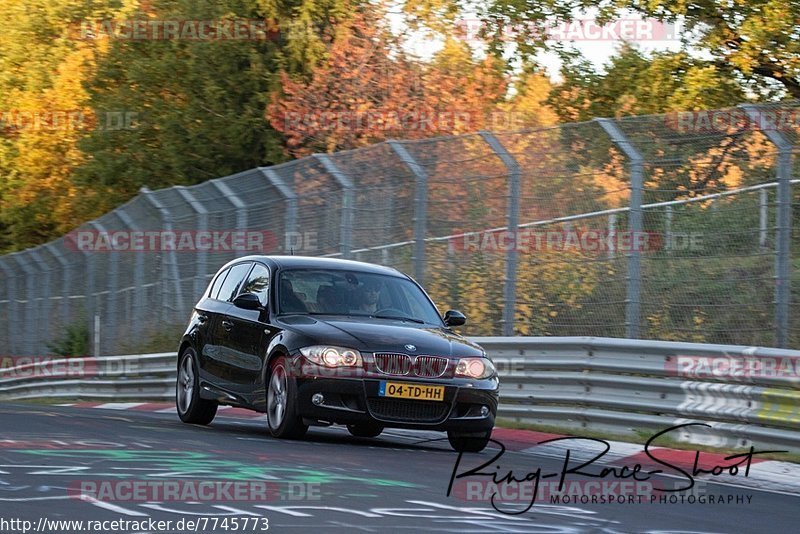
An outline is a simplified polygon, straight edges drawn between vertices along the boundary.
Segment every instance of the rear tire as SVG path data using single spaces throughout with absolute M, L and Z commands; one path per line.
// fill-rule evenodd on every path
M 379 436 L 382 432 L 384 430 L 382 426 L 368 423 L 360 424 L 347 425 L 348 432 L 355 437 L 368 438 L 373 438 Z
M 459 452 L 480 452 L 486 447 L 491 437 L 491 430 L 488 431 L 468 433 L 470 432 L 463 432 L 447 431 L 448 439 L 453 449 Z
M 277 438 L 292 439 L 302 438 L 308 430 L 308 426 L 302 423 L 302 419 L 297 413 L 296 399 L 297 395 L 297 387 L 295 381 L 289 374 L 288 358 L 279 355 L 272 364 L 270 374 L 267 379 L 266 389 L 267 393 L 266 406 L 268 428 L 272 436 Z
M 182 354 L 179 360 L 178 373 L 176 384 L 176 406 L 179 417 L 185 423 L 205 425 L 211 423 L 216 414 L 218 405 L 216 401 L 207 400 L 200 397 L 199 376 L 195 351 L 189 346 Z

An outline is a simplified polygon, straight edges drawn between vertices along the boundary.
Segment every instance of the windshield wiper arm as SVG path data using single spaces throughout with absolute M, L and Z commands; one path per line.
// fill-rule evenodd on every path
M 371 315 L 368 317 L 383 319 L 409 321 L 420 324 L 425 324 L 425 321 L 410 317 L 404 316 L 380 315 Z

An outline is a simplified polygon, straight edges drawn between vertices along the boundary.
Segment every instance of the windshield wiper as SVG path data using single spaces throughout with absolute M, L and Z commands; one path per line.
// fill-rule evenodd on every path
M 380 315 L 370 315 L 369 317 L 373 318 L 384 319 L 394 320 L 409 321 L 419 324 L 426 324 L 425 321 L 410 317 L 402 316 Z

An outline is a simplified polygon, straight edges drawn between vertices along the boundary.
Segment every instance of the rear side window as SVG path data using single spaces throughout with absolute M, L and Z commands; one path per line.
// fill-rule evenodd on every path
M 209 298 L 217 299 L 222 285 L 226 277 L 230 270 L 230 269 L 226 269 L 217 276 L 212 285 L 208 294 Z
M 221 289 L 217 298 L 224 301 L 232 301 L 238 293 L 239 289 L 243 282 L 245 277 L 249 271 L 252 264 L 248 262 L 236 265 L 230 268 L 230 270 L 226 278 L 221 287 Z

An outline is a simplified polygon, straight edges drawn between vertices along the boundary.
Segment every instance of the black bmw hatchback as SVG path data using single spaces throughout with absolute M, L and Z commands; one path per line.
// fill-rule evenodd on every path
M 186 423 L 207 424 L 212 421 L 220 404 L 243 407 L 267 414 L 269 432 L 278 438 L 302 438 L 310 425 L 343 424 L 355 437 L 377 437 L 385 427 L 446 431 L 450 444 L 458 451 L 480 451 L 488 444 L 497 411 L 499 381 L 492 362 L 481 348 L 450 329 L 465 323 L 463 314 L 450 310 L 441 317 L 431 300 L 415 281 L 394 269 L 353 261 L 292 256 L 250 256 L 232 261 L 220 269 L 195 307 L 178 352 L 176 401 L 179 417 Z

